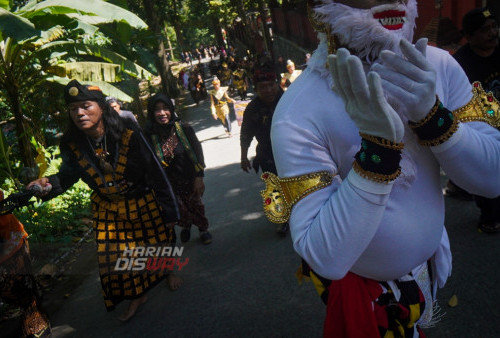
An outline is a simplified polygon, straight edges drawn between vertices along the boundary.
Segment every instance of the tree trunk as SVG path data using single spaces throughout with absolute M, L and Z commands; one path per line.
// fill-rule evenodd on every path
M 147 25 L 151 28 L 157 37 L 157 51 L 156 66 L 161 79 L 161 87 L 163 92 L 173 98 L 178 96 L 179 92 L 177 88 L 175 79 L 171 71 L 166 55 L 162 33 L 163 30 L 153 1 L 151 0 L 143 0 L 143 3 L 146 14 Z
M 177 44 L 180 50 L 180 52 L 184 52 L 185 44 L 185 42 L 182 33 L 182 29 L 180 25 L 179 17 L 177 8 L 177 1 L 175 0 L 173 2 L 174 15 L 173 13 L 172 24 L 176 35 L 177 43 Z
M 25 167 L 33 168 L 37 168 L 36 162 L 35 162 L 33 154 L 29 136 L 30 136 L 30 128 L 26 123 L 22 112 L 19 100 L 19 93 L 15 90 L 8 92 L 10 106 L 14 115 L 15 119 L 16 133 L 21 160 Z
M 171 71 L 166 54 L 165 48 L 163 40 L 159 40 L 158 52 L 157 67 L 162 69 L 163 71 L 159 72 L 161 77 L 162 91 L 172 98 L 178 97 L 180 93 L 177 87 L 176 79 L 174 77 Z
M 218 19 L 215 15 L 211 15 L 211 20 L 213 28 L 215 35 L 216 41 L 218 46 L 223 46 L 224 44 L 224 40 L 223 38 L 221 29 L 220 24 Z
M 132 80 L 135 86 L 133 95 L 134 101 L 133 99 L 134 105 L 134 111 L 137 112 L 137 117 L 138 121 L 141 126 L 145 126 L 146 121 L 146 117 L 144 114 L 144 107 L 142 103 L 141 97 L 141 93 L 140 80 L 136 79 Z
M 271 37 L 267 23 L 267 13 L 265 8 L 265 4 L 264 0 L 259 0 L 259 8 L 260 16 L 262 21 L 264 38 L 265 42 L 265 47 L 267 51 L 271 54 L 271 58 L 273 56 L 272 41 Z
M 164 28 L 165 34 L 165 38 L 166 36 L 168 47 L 168 49 L 170 53 L 172 61 L 176 60 L 176 58 L 174 54 L 174 50 L 172 46 L 171 41 L 168 34 L 167 28 L 166 24 Z
M 176 36 L 177 41 L 177 45 L 178 45 L 181 52 L 183 52 L 185 48 L 185 44 L 181 28 L 178 22 L 176 20 L 173 25 Z

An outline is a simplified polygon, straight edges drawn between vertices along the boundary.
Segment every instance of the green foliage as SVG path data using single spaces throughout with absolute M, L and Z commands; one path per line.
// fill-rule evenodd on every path
M 23 223 L 26 231 L 30 236 L 30 241 L 55 243 L 56 242 L 68 243 L 79 238 L 88 230 L 88 226 L 81 220 L 91 218 L 90 199 L 91 190 L 83 182 L 79 181 L 78 183 L 61 195 L 47 202 L 36 202 L 32 205 L 23 208 L 15 212 L 16 217 Z
M 13 168 L 15 167 L 15 163 L 12 159 L 12 148 L 9 143 L 2 129 L 0 129 L 0 182 L 10 180 L 14 182 L 16 177 L 15 172 Z
M 91 191 L 84 182 L 80 181 L 62 195 L 47 202 L 40 202 L 36 201 L 32 204 L 14 212 L 17 217 L 24 225 L 27 232 L 31 236 L 30 240 L 37 242 L 68 243 L 83 235 L 89 228 L 81 219 L 91 218 L 90 203 L 89 198 Z M 17 177 L 19 172 L 20 162 L 12 161 L 10 154 L 12 150 L 3 132 L 0 135 L 0 158 L 4 161 L 0 161 L 0 185 L 6 196 L 19 191 L 21 186 Z M 45 147 L 33 138 L 31 138 L 31 143 L 38 155 L 36 159 L 40 177 L 53 175 L 57 173 L 62 161 L 59 148 L 55 146 Z
M 37 153 L 36 162 L 38 166 L 39 172 L 39 177 L 46 177 L 57 173 L 60 166 L 62 162 L 62 158 L 60 156 L 60 151 L 59 147 L 55 146 L 48 147 L 46 148 L 39 142 L 34 138 L 32 138 L 31 142 Z
M 15 117 L 17 137 L 20 141 L 20 155 L 24 165 L 33 167 L 33 160 L 29 145 L 29 138 L 33 135 L 43 142 L 42 120 L 45 113 L 55 114 L 62 109 L 61 101 L 62 93 L 60 84 L 64 84 L 60 77 L 68 79 L 70 75 L 76 79 L 81 74 L 82 80 L 95 79 L 89 73 L 104 74 L 106 79 L 119 80 L 127 77 L 150 78 L 151 72 L 135 63 L 129 55 L 124 56 L 110 49 L 119 44 L 137 30 L 146 31 L 146 25 L 142 19 L 125 9 L 102 0 L 75 0 L 15 1 L 14 3 L 0 0 L 0 75 L 0 100 L 6 108 L 5 118 Z M 121 40 L 113 40 L 100 30 L 101 25 L 119 25 Z M 59 87 L 58 93 L 48 95 L 45 91 L 53 89 L 53 82 Z M 113 85 L 108 83 L 103 90 L 108 96 Z M 119 98 L 129 101 L 131 96 L 125 94 Z M 69 67 L 57 66 L 65 63 L 73 63 Z M 82 72 L 74 71 L 80 65 Z M 53 71 L 63 76 L 54 76 Z M 113 92 L 120 92 L 116 87 Z
M 89 44 L 99 46 L 108 46 L 112 44 L 112 40 L 103 33 L 99 31 L 97 31 L 93 34 L 84 34 L 83 37 L 83 43 L 85 44 Z
M 186 28 L 185 31 L 186 40 L 190 42 L 191 49 L 192 48 L 196 48 L 202 44 L 204 45 L 211 44 L 214 40 L 214 34 L 210 32 L 211 31 L 207 28 L 203 28 L 191 27 L 190 28 Z

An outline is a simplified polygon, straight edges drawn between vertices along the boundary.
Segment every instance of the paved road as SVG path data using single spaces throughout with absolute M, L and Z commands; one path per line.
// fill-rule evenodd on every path
M 274 232 L 274 226 L 263 217 L 259 192 L 263 186 L 255 173 L 245 174 L 239 167 L 239 127 L 233 121 L 233 138 L 227 138 L 220 123 L 211 119 L 206 101 L 197 106 L 187 97 L 183 118 L 193 125 L 202 144 L 206 158 L 206 191 L 204 199 L 214 241 L 211 245 L 205 246 L 199 242 L 197 233 L 193 230 L 191 242 L 185 245 L 184 257 L 189 257 L 189 263 L 181 273 L 185 281 L 181 289 L 171 292 L 164 283 L 151 291 L 148 302 L 129 323 L 122 324 L 116 318 L 126 307 L 128 303 L 122 303 L 116 311 L 107 314 L 102 301 L 96 264 L 88 263 L 88 270 L 71 272 L 85 275 L 83 282 L 65 299 L 60 301 L 58 310 L 54 307 L 51 317 L 54 329 L 54 337 L 225 337 L 233 336 L 294 337 L 320 337 L 324 308 L 310 283 L 299 286 L 294 276 L 299 260 L 292 247 L 290 237 L 280 238 Z M 454 258 L 454 272 L 445 289 L 439 293 L 440 306 L 446 314 L 436 327 L 426 330 L 429 337 L 497 337 L 500 333 L 500 308 L 496 305 L 500 299 L 500 268 L 500 251 L 498 243 L 500 237 L 478 233 L 475 228 L 478 211 L 472 202 L 447 200 L 446 222 L 449 230 Z M 84 259 L 94 263 L 94 247 L 84 251 Z M 446 304 L 453 294 L 458 295 L 458 307 L 450 308 Z

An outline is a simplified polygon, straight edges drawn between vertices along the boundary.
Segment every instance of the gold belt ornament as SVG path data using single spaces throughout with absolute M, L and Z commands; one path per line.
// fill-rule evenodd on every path
M 269 172 L 264 172 L 261 176 L 262 180 L 266 183 L 266 188 L 260 192 L 263 199 L 263 206 L 266 217 L 273 223 L 284 223 L 288 221 L 290 216 L 293 205 L 306 196 L 331 184 L 334 176 L 330 173 L 326 171 L 319 171 L 321 172 L 312 173 L 299 176 L 284 178 L 280 178 L 274 174 Z
M 485 92 L 480 83 L 476 81 L 472 85 L 473 98 L 464 106 L 454 111 L 455 114 L 459 121 L 463 122 L 480 121 L 485 122 L 496 128 L 500 128 L 500 103 L 491 92 Z

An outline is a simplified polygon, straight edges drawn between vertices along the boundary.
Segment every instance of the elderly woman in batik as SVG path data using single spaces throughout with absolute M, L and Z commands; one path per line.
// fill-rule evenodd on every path
M 181 121 L 175 112 L 174 106 L 170 98 L 160 93 L 152 97 L 148 103 L 148 123 L 145 129 L 145 133 L 149 136 L 158 158 L 161 162 L 168 177 L 173 186 L 179 207 L 181 216 L 179 224 L 182 228 L 181 233 L 181 242 L 187 242 L 190 238 L 190 229 L 193 224 L 199 228 L 200 238 L 203 244 L 210 244 L 213 238 L 208 230 L 208 221 L 205 215 L 205 209 L 201 199 L 205 189 L 203 178 L 205 166 L 202 147 L 192 127 Z

